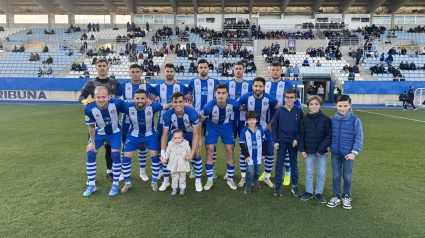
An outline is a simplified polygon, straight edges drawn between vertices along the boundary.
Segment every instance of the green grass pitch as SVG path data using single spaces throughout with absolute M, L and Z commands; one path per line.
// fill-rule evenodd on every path
M 305 202 L 291 195 L 289 187 L 283 187 L 283 197 L 277 198 L 273 196 L 273 190 L 265 186 L 250 196 L 245 195 L 240 187 L 235 191 L 230 190 L 222 178 L 225 173 L 224 149 L 218 144 L 217 172 L 219 177 L 210 191 L 196 192 L 193 180 L 189 179 L 185 197 L 171 197 L 169 189 L 165 192 L 151 192 L 150 183 L 141 181 L 138 176 L 138 161 L 134 158 L 132 175 L 133 189 L 126 194 L 109 197 L 110 184 L 105 178 L 104 149 L 99 150 L 97 181 L 98 191 L 88 198 L 82 196 L 85 186 L 85 150 L 87 135 L 82 106 L 16 105 L 0 105 L 0 162 L 1 191 L 0 196 L 0 237 L 207 237 L 421 237 L 425 237 L 425 192 L 424 159 L 425 111 L 355 110 L 355 114 L 362 119 L 365 137 L 364 149 L 355 160 L 353 179 L 353 210 L 344 210 L 341 206 L 331 209 L 313 199 Z M 324 195 L 329 200 L 331 196 L 332 172 L 329 159 Z M 304 162 L 299 154 L 300 188 L 304 193 Z M 235 182 L 239 181 L 240 175 L 238 165 L 235 172 Z M 325 109 L 325 114 L 334 115 L 335 109 Z M 147 173 L 150 174 L 150 160 L 148 159 Z M 204 171 L 203 184 L 207 180 Z

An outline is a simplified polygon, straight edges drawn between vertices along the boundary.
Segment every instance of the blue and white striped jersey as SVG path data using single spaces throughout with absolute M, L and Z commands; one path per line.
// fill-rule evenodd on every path
M 96 133 L 99 135 L 111 134 L 120 132 L 121 128 L 119 121 L 119 113 L 124 111 L 125 103 L 122 99 L 111 98 L 109 99 L 107 108 L 102 110 L 98 108 L 95 102 L 86 105 L 84 111 L 86 124 L 89 125 L 96 124 Z
M 163 127 L 166 128 L 170 128 L 170 132 L 174 130 L 179 129 L 184 131 L 184 133 L 193 132 L 193 126 L 195 126 L 199 125 L 199 116 L 197 112 L 192 108 L 188 106 L 184 106 L 184 113 L 182 117 L 178 117 L 176 113 L 174 108 L 169 109 L 164 115 L 163 117 L 164 121 Z
M 285 105 L 284 97 L 284 93 L 287 89 L 291 89 L 294 88 L 294 87 L 291 82 L 280 79 L 280 80 L 276 82 L 268 81 L 266 82 L 265 89 L 265 93 L 269 94 L 277 99 L 278 101 L 281 105 Z M 274 115 L 276 111 L 273 107 L 273 109 L 271 109 L 269 114 L 268 117 L 269 119 L 273 118 Z M 298 99 L 294 102 L 295 106 L 301 107 L 301 103 Z
M 176 92 L 181 92 L 185 95 L 186 95 L 188 94 L 188 90 L 186 86 L 182 84 L 179 84 L 175 83 L 171 85 L 167 85 L 166 83 L 162 83 L 155 86 L 154 90 L 152 90 L 152 94 L 158 97 L 159 97 L 159 102 L 164 105 L 172 102 L 172 95 Z M 163 110 L 160 114 L 158 118 L 158 120 L 159 124 L 163 124 L 163 117 L 162 115 L 168 110 Z
M 269 117 L 268 119 L 269 112 L 272 108 L 274 109 L 281 105 L 280 104 L 277 100 L 277 99 L 266 93 L 264 93 L 263 97 L 260 99 L 255 98 L 254 93 L 255 92 L 249 92 L 249 93 L 242 95 L 239 100 L 241 104 L 242 105 L 246 105 L 246 110 L 249 111 L 256 111 L 259 117 L 257 123 L 257 125 L 261 126 L 263 130 L 265 130 L 267 126 L 267 125 L 270 121 Z
M 144 89 L 147 93 L 147 98 L 153 89 L 153 87 L 149 84 L 140 84 L 136 85 L 131 82 L 132 81 L 128 81 L 120 84 L 117 89 L 116 95 L 117 97 L 121 97 L 122 96 L 124 100 L 132 100 L 134 97 L 135 92 L 139 89 Z M 124 123 L 130 123 L 128 117 L 124 116 L 126 115 L 124 113 L 122 121 Z
M 233 79 L 233 80 L 226 82 L 229 92 L 229 97 L 234 99 L 237 100 L 243 95 L 247 93 L 252 91 L 252 84 L 249 82 L 244 80 L 243 82 L 237 82 L 237 81 Z M 232 115 L 232 120 L 241 121 L 245 121 L 245 111 L 235 111 Z
M 188 90 L 193 96 L 192 104 L 195 110 L 199 113 L 200 113 L 204 106 L 209 102 L 214 99 L 215 93 L 215 88 L 219 83 L 218 79 L 213 78 L 209 78 L 205 80 L 202 80 L 198 78 L 195 78 L 190 81 L 188 86 Z
M 242 130 L 240 136 L 240 138 L 239 142 L 241 143 L 245 143 L 246 146 L 249 152 L 252 161 L 248 162 L 248 165 L 257 164 L 261 164 L 262 162 L 262 144 L 264 140 L 265 142 L 265 134 L 262 128 L 260 127 L 259 126 L 255 132 L 248 129 L 248 126 L 245 126 Z
M 142 137 L 149 136 L 155 134 L 154 123 L 154 116 L 156 112 L 160 112 L 164 107 L 160 103 L 154 102 L 149 106 L 148 106 L 143 110 L 137 110 L 135 102 L 130 102 L 125 104 L 124 112 L 129 119 L 131 127 L 130 128 L 129 134 L 135 137 Z
M 214 99 L 206 104 L 200 114 L 203 118 L 208 118 L 208 125 L 221 124 L 226 124 L 230 122 L 231 116 L 233 112 L 240 109 L 241 105 L 237 100 L 230 98 L 226 98 L 226 105 L 224 108 L 220 108 L 217 104 L 217 99 Z

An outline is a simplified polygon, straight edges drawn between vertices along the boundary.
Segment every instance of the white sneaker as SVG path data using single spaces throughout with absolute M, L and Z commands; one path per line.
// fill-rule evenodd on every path
M 132 187 L 132 184 L 131 183 L 129 184 L 125 184 L 123 188 L 121 189 L 121 193 L 127 193 L 129 189 L 133 188 Z
M 195 187 L 197 192 L 201 192 L 203 189 L 201 181 L 196 181 L 195 183 Z
M 344 196 L 342 199 L 343 207 L 345 209 L 352 209 L 352 207 L 351 203 L 352 199 L 348 196 Z
M 232 180 L 234 179 L 229 179 L 227 180 L 227 184 L 232 190 L 236 190 L 237 188 L 237 187 L 234 181 Z
M 121 173 L 119 179 L 119 181 L 123 181 L 125 179 L 123 173 Z
M 327 205 L 328 207 L 333 208 L 339 205 L 340 205 L 341 201 L 338 197 L 335 196 L 334 198 L 333 196 Z
M 158 186 L 157 182 L 152 182 L 151 185 L 151 187 L 154 192 L 158 191 Z
M 265 178 L 264 181 L 264 183 L 268 185 L 270 188 L 274 188 L 274 184 L 271 182 L 270 178 Z
M 206 185 L 204 186 L 204 190 L 210 190 L 210 189 L 213 185 L 213 180 L 212 179 L 208 179 Z
M 139 177 L 140 175 L 140 178 L 144 181 L 148 181 L 149 179 L 149 178 L 146 173 L 140 173 Z
M 245 177 L 242 177 L 239 183 L 238 184 L 239 187 L 244 187 L 245 183 Z
M 159 188 L 159 191 L 164 191 L 170 186 L 170 182 L 168 181 L 164 181 Z

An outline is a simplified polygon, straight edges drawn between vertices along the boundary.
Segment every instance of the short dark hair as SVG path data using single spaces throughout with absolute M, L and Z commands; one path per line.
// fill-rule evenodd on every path
M 173 137 L 175 135 L 173 134 L 179 133 L 183 134 L 181 135 L 184 136 L 184 131 L 180 129 L 175 129 L 177 130 L 173 130 L 171 134 L 172 134 Z
M 257 112 L 253 111 L 248 111 L 246 114 L 246 120 L 253 118 L 251 119 L 257 119 L 258 121 L 258 116 Z
M 147 92 L 142 88 L 138 89 L 137 89 L 134 94 L 143 94 L 147 95 Z
M 141 71 L 141 69 L 140 65 L 136 64 L 131 64 L 129 68 L 131 69 L 129 70 L 136 68 L 140 69 Z
M 281 66 L 280 62 L 276 61 L 274 61 L 269 65 L 272 67 L 281 67 Z
M 245 64 L 241 61 L 239 61 L 235 63 L 234 66 L 239 65 L 243 67 L 244 70 L 245 68 Z
M 177 99 L 180 97 L 183 97 L 184 100 L 184 94 L 181 92 L 176 92 L 172 94 L 172 100 Z
M 228 88 L 226 84 L 218 84 L 215 89 L 216 92 L 218 89 L 226 89 L 227 94 L 228 92 Z
M 173 70 L 175 66 L 173 65 L 175 64 L 167 63 L 164 68 L 173 68 Z
M 284 93 L 284 97 L 285 96 L 288 94 L 295 94 L 296 96 L 297 93 L 295 89 L 291 88 L 287 89 Z
M 349 95 L 341 95 L 337 98 L 337 102 L 341 102 L 348 101 L 349 104 L 351 104 L 351 99 Z
M 198 65 L 201 64 L 205 63 L 208 64 L 209 64 L 207 60 L 205 59 L 201 59 L 198 61 Z
M 261 82 L 262 82 L 264 86 L 266 82 L 267 81 L 263 78 L 261 77 L 257 77 L 255 78 L 254 78 L 252 83 L 255 84 L 255 82 L 258 82 L 256 81 Z
M 97 59 L 97 60 L 95 64 L 97 65 L 99 63 L 103 63 L 103 62 L 107 64 L 108 66 L 108 60 L 107 62 L 106 58 L 101 58 Z

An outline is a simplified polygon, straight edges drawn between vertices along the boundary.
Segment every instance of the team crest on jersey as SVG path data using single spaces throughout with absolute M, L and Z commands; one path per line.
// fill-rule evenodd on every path
M 248 141 L 250 138 L 248 135 L 247 137 Z
M 135 115 L 135 112 L 131 112 L 131 115 Z
M 165 88 L 162 88 L 162 91 L 165 91 Z
M 253 105 L 253 102 L 250 102 L 250 105 Z
M 217 111 L 215 111 L 214 114 L 217 114 Z
M 151 112 L 149 111 L 147 111 L 147 115 L 151 115 Z
M 265 106 L 268 105 L 268 102 L 263 102 L 264 107 Z
M 176 89 L 173 91 L 178 92 L 179 91 L 178 88 L 174 88 Z
M 244 89 L 246 89 L 248 87 L 244 85 L 243 88 Z
M 228 112 L 231 112 L 231 109 L 229 107 Z
M 211 83 L 210 81 L 209 86 L 212 86 L 212 82 Z
M 196 82 L 196 85 L 199 85 L 199 82 Z
M 183 122 L 188 123 L 188 120 L 186 119 L 183 120 L 185 121 Z
M 257 139 L 259 140 L 261 138 L 258 134 Z
M 267 83 L 266 88 L 270 88 L 270 85 L 268 84 Z
M 283 88 L 283 85 L 281 84 L 280 83 L 279 88 Z
M 115 112 L 115 110 L 111 110 L 111 114 L 114 114 Z
M 231 88 L 234 88 L 234 85 L 232 85 Z
M 130 86 L 129 88 L 128 86 L 127 90 L 131 90 Z

